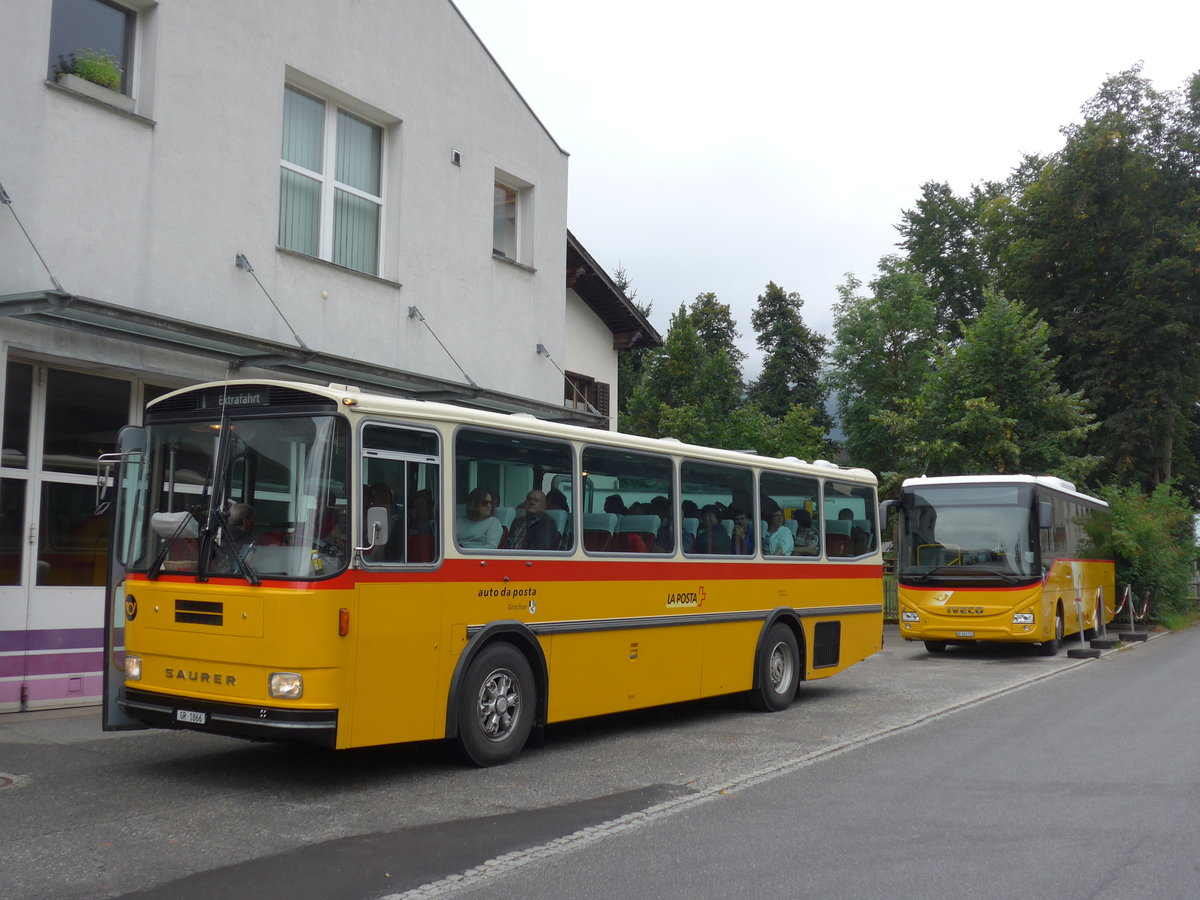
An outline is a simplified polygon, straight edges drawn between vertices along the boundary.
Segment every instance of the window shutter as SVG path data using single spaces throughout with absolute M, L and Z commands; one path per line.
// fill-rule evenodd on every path
M 594 390 L 594 398 L 591 402 L 598 412 L 605 416 L 610 416 L 610 388 L 609 384 L 600 382 L 595 382 L 593 386 Z

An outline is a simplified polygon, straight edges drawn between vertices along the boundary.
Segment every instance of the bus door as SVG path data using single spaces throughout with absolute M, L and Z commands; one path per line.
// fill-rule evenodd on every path
M 119 691 L 124 682 L 125 622 L 136 610 L 127 608 L 125 585 L 126 567 L 130 548 L 140 544 L 135 535 L 144 518 L 146 452 L 146 433 L 144 427 L 126 426 L 119 431 L 117 452 L 103 455 L 99 458 L 98 489 L 101 493 L 97 510 L 104 509 L 111 517 L 110 538 L 107 556 L 107 575 L 105 585 L 102 727 L 104 731 L 144 729 L 148 727 L 126 715 L 117 702 Z M 115 477 L 108 479 L 106 469 L 112 469 Z

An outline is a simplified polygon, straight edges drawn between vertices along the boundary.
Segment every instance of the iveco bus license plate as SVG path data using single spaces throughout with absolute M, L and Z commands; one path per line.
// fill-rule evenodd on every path
M 975 637 L 975 632 L 971 631 L 957 631 L 956 634 L 957 637 Z
M 196 711 L 177 709 L 175 717 L 176 721 L 202 725 L 206 723 L 206 713 Z

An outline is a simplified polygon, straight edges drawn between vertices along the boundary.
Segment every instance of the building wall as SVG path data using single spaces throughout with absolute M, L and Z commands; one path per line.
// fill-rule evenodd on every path
M 561 405 L 563 376 L 535 349 L 540 342 L 563 368 L 616 381 L 612 336 L 575 296 L 564 302 L 568 160 L 448 0 L 166 0 L 134 3 L 141 18 L 132 68 L 134 111 L 125 113 L 46 82 L 52 0 L 4 3 L 0 19 L 6 47 L 0 66 L 0 179 L 13 204 L 0 210 L 0 297 L 45 292 L 53 286 L 37 252 L 67 293 L 271 341 L 291 343 L 292 327 L 313 350 L 461 383 L 464 379 L 437 338 L 481 388 Z M 17 393 L 5 380 L 9 366 L 34 375 L 28 414 L 18 401 L 0 409 L 29 430 L 28 448 L 4 454 L 0 472 L 0 712 L 95 701 L 102 664 L 103 591 L 93 572 L 64 582 L 36 543 L 69 513 L 78 516 L 94 490 L 95 473 L 55 469 L 40 448 L 51 418 L 72 431 L 68 407 L 86 410 L 88 397 L 74 397 L 54 414 L 50 387 L 63 372 L 127 381 L 129 420 L 137 423 L 145 398 L 165 388 L 225 377 L 221 361 L 11 317 L 0 317 L 0 406 Z M 383 253 L 377 278 L 277 248 L 284 83 L 324 96 L 385 127 Z M 530 186 L 525 219 L 532 254 L 519 265 L 492 257 L 493 184 L 498 170 Z M 115 427 L 79 453 L 112 449 Z M 234 261 L 244 253 L 271 299 Z M 239 378 L 271 374 L 243 368 Z
M 610 429 L 617 430 L 616 388 L 617 380 L 618 352 L 613 349 L 613 335 L 573 290 L 568 290 L 566 306 L 566 368 L 571 372 L 588 375 L 596 381 L 608 384 L 611 389 L 611 402 L 609 412 Z
M 299 336 L 312 348 L 461 382 L 458 369 L 408 309 L 415 305 L 477 384 L 507 393 L 553 401 L 560 391 L 536 362 L 538 341 L 561 359 L 564 340 L 563 288 L 568 158 L 534 116 L 447 0 L 255 0 L 162 1 L 143 10 L 136 64 L 135 115 L 126 115 L 45 84 L 51 3 L 8 4 L 5 15 L 10 51 L 0 55 L 0 121 L 0 179 L 51 270 L 71 293 L 277 341 L 292 341 L 291 332 L 252 279 L 233 265 L 242 252 Z M 282 105 L 286 80 L 340 101 L 386 127 L 381 277 L 374 278 L 277 249 Z M 492 186 L 497 168 L 533 185 L 529 268 L 492 258 Z M 0 295 L 47 288 L 50 280 L 8 216 L 0 225 Z M 451 164 L 451 148 L 461 152 L 461 166 Z

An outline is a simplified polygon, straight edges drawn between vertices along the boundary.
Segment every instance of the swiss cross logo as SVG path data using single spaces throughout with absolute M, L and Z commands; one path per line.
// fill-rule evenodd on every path
M 698 606 L 702 607 L 704 603 L 705 599 L 705 590 L 704 586 L 700 586 L 698 590 Z

